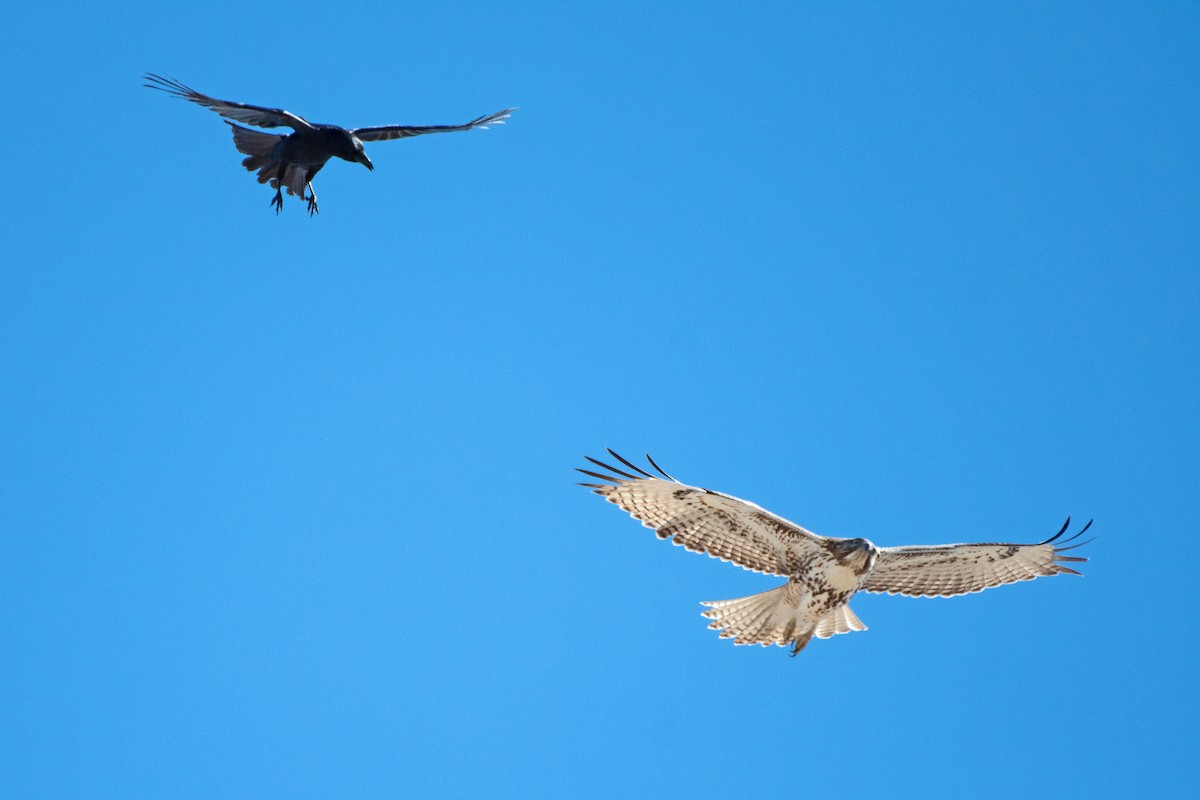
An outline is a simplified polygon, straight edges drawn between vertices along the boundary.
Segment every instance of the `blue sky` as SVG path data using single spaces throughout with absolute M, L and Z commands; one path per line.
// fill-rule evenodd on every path
M 1196 741 L 1197 623 L 1190 554 L 1200 509 L 1200 276 L 1200 12 L 1193 4 L 688 4 L 233 4 L 194 9 L 146 5 L 25 7 L 8 11 L 0 51 L 8 113 L 0 284 L 0 795 L 8 797 L 727 797 L 753 795 L 939 797 L 1179 795 L 1190 787 Z M 610 446 L 631 457 L 647 451 L 679 479 L 748 498 L 817 532 L 887 545 L 1045 538 L 1068 516 L 1096 520 L 1084 578 L 1050 578 L 949 601 L 860 596 L 853 607 L 871 630 L 814 643 L 795 660 L 782 649 L 737 648 L 705 629 L 698 602 L 764 591 L 775 582 L 670 546 L 578 486 L 572 469 Z M 322 213 L 311 220 L 293 197 L 276 218 L 217 115 L 140 87 L 142 71 L 166 72 L 204 92 L 344 125 L 456 123 L 518 105 L 510 124 L 490 130 L 367 145 L 376 170 L 334 161 L 316 179 Z

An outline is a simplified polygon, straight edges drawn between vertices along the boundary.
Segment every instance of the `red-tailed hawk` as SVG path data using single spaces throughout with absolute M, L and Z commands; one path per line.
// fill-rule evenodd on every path
M 258 171 L 258 182 L 269 183 L 276 191 L 271 203 L 279 214 L 283 204 L 283 190 L 306 201 L 310 216 L 318 212 L 317 199 L 310 182 L 330 158 L 337 157 L 373 169 L 373 164 L 364 152 L 363 142 L 390 140 L 428 134 L 464 131 L 503 123 L 515 109 L 505 109 L 490 115 L 482 116 L 462 125 L 424 126 L 392 125 L 346 129 L 333 125 L 312 123 L 289 111 L 217 99 L 203 94 L 171 78 L 146 72 L 144 86 L 160 90 L 210 109 L 225 118 L 232 130 L 235 148 L 249 157 L 243 160 L 243 166 L 251 172 Z M 288 127 L 294 131 L 287 135 L 268 134 L 235 124 L 239 122 L 262 128 Z
M 744 500 L 709 490 L 685 485 L 666 474 L 647 454 L 649 465 L 660 474 L 652 474 L 608 450 L 631 473 L 586 456 L 606 473 L 577 470 L 606 484 L 581 483 L 656 531 L 658 537 L 756 572 L 787 577 L 786 584 L 762 593 L 732 600 L 704 602 L 709 626 L 736 644 L 791 645 L 794 656 L 812 639 L 866 629 L 847 604 L 857 591 L 915 596 L 953 596 L 1058 573 L 1081 574 L 1066 564 L 1084 562 L 1088 559 L 1064 554 L 1088 542 L 1063 547 L 1090 527 L 1091 521 L 1073 536 L 1059 541 L 1069 525 L 1069 518 L 1057 534 L 1037 544 L 983 543 L 879 548 L 864 538 L 845 539 L 820 536 Z

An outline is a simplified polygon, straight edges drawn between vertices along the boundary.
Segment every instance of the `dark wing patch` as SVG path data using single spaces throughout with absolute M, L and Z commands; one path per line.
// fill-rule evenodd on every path
M 710 490 L 684 485 L 673 479 L 662 479 L 631 463 L 610 450 L 610 454 L 630 471 L 588 457 L 589 461 L 606 472 L 578 469 L 582 473 L 606 482 L 582 484 L 623 509 L 655 531 L 659 538 L 669 539 L 691 551 L 702 552 L 753 571 L 787 576 L 798 561 L 798 553 L 818 552 L 822 538 L 749 502 Z M 665 476 L 661 469 L 648 457 L 649 464 Z
M 228 119 L 257 127 L 268 128 L 284 126 L 299 130 L 313 130 L 315 127 L 302 118 L 285 110 L 263 107 L 216 99 L 201 93 L 172 78 L 146 73 L 144 86 L 162 91 L 205 107 Z
M 351 133 L 364 142 L 391 140 L 429 134 L 465 131 L 477 128 L 484 129 L 493 124 L 503 124 L 516 109 L 510 108 L 492 114 L 479 117 L 463 125 L 423 126 L 408 126 L 396 125 L 367 127 L 351 129 Z
M 1055 545 L 1069 524 L 1070 519 L 1055 536 L 1036 544 L 984 543 L 880 548 L 878 559 L 861 591 L 915 596 L 952 596 L 982 591 L 987 588 L 1063 573 L 1078 575 L 1082 574 L 1066 564 L 1087 562 L 1086 558 L 1064 554 L 1089 542 L 1066 546 L 1062 545 L 1077 538 L 1090 527 L 1091 521 L 1073 536 Z

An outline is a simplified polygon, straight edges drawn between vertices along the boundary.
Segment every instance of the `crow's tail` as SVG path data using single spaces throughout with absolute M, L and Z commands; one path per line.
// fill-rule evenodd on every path
M 273 188 L 278 188 L 278 171 L 281 163 L 275 147 L 285 136 L 269 134 L 243 127 L 227 121 L 231 128 L 235 145 L 238 151 L 249 156 L 241 162 L 248 171 L 258 171 L 257 179 L 259 183 L 268 183 Z M 307 182 L 306 171 L 295 164 L 288 164 L 284 179 L 284 187 L 290 195 L 304 197 Z
M 242 163 L 247 170 L 252 172 L 259 170 L 258 182 L 265 183 L 276 174 L 279 164 L 275 151 L 276 144 L 285 137 L 249 129 L 227 121 L 232 130 L 234 143 L 238 151 L 248 156 Z

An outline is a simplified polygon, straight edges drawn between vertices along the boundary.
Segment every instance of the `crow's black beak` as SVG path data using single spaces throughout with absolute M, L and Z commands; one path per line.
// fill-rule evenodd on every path
M 359 154 L 359 163 L 361 163 L 368 168 L 368 170 L 373 171 L 373 165 L 368 156 L 364 152 Z

